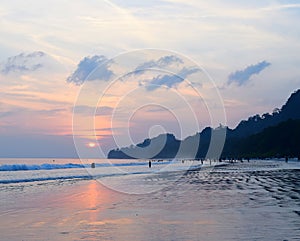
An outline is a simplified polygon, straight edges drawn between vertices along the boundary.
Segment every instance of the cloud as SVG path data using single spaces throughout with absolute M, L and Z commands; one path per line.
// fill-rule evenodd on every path
M 0 112 L 0 117 L 2 118 L 14 116 L 19 116 L 25 112 L 33 116 L 33 115 L 37 114 L 40 115 L 44 115 L 48 117 L 51 116 L 56 116 L 61 113 L 67 112 L 69 110 L 65 108 L 46 109 L 36 110 L 34 110 L 29 108 L 19 107 L 13 107 L 11 110 L 3 111 Z
M 90 57 L 86 57 L 80 61 L 78 65 L 76 70 L 67 78 L 67 82 L 77 84 L 75 85 L 80 85 L 84 83 L 86 81 L 90 81 L 98 79 L 108 81 L 114 74 L 109 68 L 112 62 L 108 60 L 105 56 L 93 55 L 95 56 Z
M 14 112 L 12 111 L 2 111 L 4 112 L 0 112 L 0 117 L 2 118 L 10 116 L 14 114 Z
M 31 72 L 39 69 L 43 67 L 42 61 L 46 55 L 45 53 L 40 51 L 36 51 L 28 54 L 22 53 L 18 55 L 10 57 L 3 63 L 0 65 L 0 69 L 1 73 L 6 75 L 12 73 L 18 73 Z
M 200 69 L 196 67 L 192 67 L 190 68 L 184 67 L 178 74 L 174 75 L 161 75 L 157 77 L 152 79 L 150 82 L 146 84 L 146 88 L 148 91 L 152 91 L 162 86 L 167 86 L 165 87 L 171 88 L 184 81 L 188 76 L 200 71 L 202 71 Z
M 74 106 L 73 111 L 74 113 L 86 115 L 95 116 L 95 115 L 98 116 L 111 115 L 114 109 L 113 108 L 108 106 L 94 107 L 83 105 L 77 105 L 79 106 Z
M 178 74 L 179 76 L 183 78 L 187 78 L 188 76 L 201 71 L 201 69 L 197 67 L 189 67 L 191 68 L 184 67 Z
M 163 68 L 166 66 L 173 64 L 183 64 L 183 60 L 182 60 L 176 56 L 172 55 L 168 56 L 166 56 L 162 57 L 156 61 L 152 60 L 144 63 L 140 65 L 136 68 L 136 71 L 139 71 L 151 68 Z
M 262 61 L 254 65 L 251 65 L 242 70 L 239 70 L 229 75 L 227 84 L 229 85 L 233 83 L 235 83 L 239 86 L 245 85 L 250 79 L 253 75 L 258 74 L 266 68 L 272 64 L 266 61 Z
M 37 111 L 35 111 L 36 113 L 48 116 L 55 116 L 61 113 L 67 112 L 69 110 L 65 108 L 57 108 L 55 109 L 45 109 Z
M 98 107 L 96 111 L 96 115 L 99 116 L 110 115 L 112 114 L 114 109 L 112 107 L 106 106 L 101 106 L 103 107 Z
M 180 77 L 176 76 L 166 75 L 162 75 L 164 76 L 159 76 L 155 78 L 152 79 L 149 84 L 146 85 L 146 89 L 149 91 L 153 91 L 162 86 L 166 86 L 166 87 L 170 88 L 174 85 L 183 81 Z
M 202 71 L 197 67 L 188 67 L 184 66 L 184 61 L 180 58 L 174 55 L 169 55 L 161 57 L 157 60 L 152 60 L 144 63 L 138 66 L 135 70 L 134 75 L 140 75 L 144 70 L 155 69 L 165 69 L 171 72 L 175 72 L 174 74 L 170 74 L 160 75 L 150 80 L 144 81 L 140 81 L 140 86 L 146 86 L 146 90 L 153 91 L 162 86 L 169 88 L 171 88 L 182 82 L 190 75 L 197 72 Z
M 146 110 L 146 112 L 153 113 L 157 113 L 164 112 L 167 110 L 165 108 L 158 106 L 150 106 L 152 107 L 148 107 Z
M 260 10 L 264 11 L 272 11 L 281 10 L 292 9 L 296 9 L 300 8 L 300 4 L 296 3 L 294 4 L 281 4 L 273 5 L 266 7 L 265 7 Z
M 127 8 L 148 8 L 146 9 L 153 7 L 153 6 L 164 5 L 171 4 L 164 0 L 154 0 L 142 1 L 136 0 L 130 1 L 118 0 L 114 0 L 114 3 L 120 6 Z

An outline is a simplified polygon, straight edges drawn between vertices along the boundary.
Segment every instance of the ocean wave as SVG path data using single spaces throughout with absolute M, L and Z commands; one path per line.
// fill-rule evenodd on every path
M 153 168 L 148 168 L 148 161 L 143 161 L 141 162 L 113 163 L 95 163 L 96 169 L 91 169 L 91 164 L 76 164 L 72 163 L 64 164 L 44 164 L 38 165 L 18 164 L 4 165 L 0 166 L 0 184 L 28 183 L 29 182 L 43 182 L 59 180 L 69 180 L 96 179 L 106 177 L 130 175 L 153 174 L 162 172 L 185 171 L 190 170 L 188 169 L 199 167 L 199 165 L 183 166 L 181 162 L 173 162 L 176 164 L 164 169 L 170 164 L 174 163 L 169 161 L 161 162 L 153 162 Z M 84 167 L 93 170 L 88 175 Z M 56 169 L 70 169 L 65 171 L 50 171 Z M 109 168 L 112 167 L 126 167 L 125 169 L 119 168 Z M 161 165 L 165 165 L 166 166 L 160 169 Z M 47 170 L 45 171 L 38 171 L 40 170 Z
M 65 180 L 70 179 L 68 180 L 79 179 L 93 179 L 93 177 L 89 175 L 82 175 L 80 176 L 68 176 L 52 177 L 48 177 L 30 178 L 19 179 L 5 180 L 0 180 L 0 184 L 11 184 L 18 183 L 35 182 L 52 181 L 61 180 Z
M 86 165 L 69 163 L 67 164 L 50 164 L 44 163 L 46 164 L 36 165 L 18 164 L 14 164 L 8 165 L 8 164 L 0 166 L 0 171 L 20 171 L 39 170 L 45 170 L 60 169 L 79 168 L 84 168 L 85 166 Z
M 146 174 L 149 172 L 133 172 L 129 173 L 107 173 L 91 175 L 73 175 L 59 176 L 55 176 L 51 177 L 51 176 L 44 177 L 40 177 L 32 178 L 33 177 L 14 179 L 7 179 L 1 180 L 0 178 L 0 184 L 14 184 L 19 183 L 38 182 L 54 181 L 65 180 L 84 180 L 97 179 L 105 177 L 122 176 L 131 175 L 142 174 Z
M 23 164 L 10 164 L 0 165 L 0 171 L 26 171 L 43 170 L 64 169 L 79 168 L 83 168 L 90 167 L 90 165 L 88 164 L 76 164 L 72 163 L 64 164 L 51 164 L 45 163 L 40 165 L 36 164 L 31 165 Z M 96 168 L 97 167 L 117 167 L 136 166 L 144 166 L 148 165 L 148 162 L 130 162 L 128 163 L 95 163 Z M 163 164 L 165 165 L 171 163 L 167 161 L 165 162 L 158 163 L 153 163 L 153 165 L 159 165 Z

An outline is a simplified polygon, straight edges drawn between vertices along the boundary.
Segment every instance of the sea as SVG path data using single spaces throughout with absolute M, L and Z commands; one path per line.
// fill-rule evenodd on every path
M 179 160 L 175 159 L 165 160 L 152 160 L 118 159 L 36 159 L 32 158 L 16 159 L 0 159 L 0 184 L 5 184 L 41 182 L 60 180 L 71 180 L 94 179 L 100 179 L 105 177 L 109 177 L 152 174 L 181 171 L 185 171 L 201 167 L 201 162 L 194 160 Z M 151 162 L 151 167 L 149 166 L 149 162 Z
M 253 160 L 241 162 L 221 162 L 189 160 L 151 160 L 151 168 L 148 160 L 68 159 L 24 159 L 0 159 L 0 240 L 113 240 L 272 240 L 300 240 L 300 162 L 294 158 L 287 163 L 283 160 Z

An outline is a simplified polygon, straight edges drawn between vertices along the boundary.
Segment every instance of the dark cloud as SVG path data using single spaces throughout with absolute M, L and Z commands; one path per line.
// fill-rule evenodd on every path
M 85 81 L 100 80 L 104 80 L 106 81 L 110 79 L 114 74 L 109 68 L 112 62 L 113 61 L 108 61 L 108 59 L 104 56 L 95 55 L 95 56 L 90 57 L 86 57 L 80 61 L 78 65 L 76 70 L 67 78 L 67 82 L 71 83 L 75 83 L 76 85 L 80 85 L 84 83 Z
M 46 54 L 40 51 L 36 51 L 28 54 L 22 53 L 18 55 L 10 57 L 3 63 L 0 66 L 0 70 L 2 74 L 16 73 L 31 72 L 39 69 L 43 67 L 42 60 L 46 55 Z
M 152 79 L 148 84 L 147 82 L 146 88 L 148 91 L 152 91 L 162 86 L 167 86 L 165 87 L 171 88 L 184 81 L 188 76 L 197 72 L 201 71 L 200 69 L 196 67 L 188 68 L 184 67 L 178 74 L 174 75 L 161 75 L 157 77 Z
M 262 61 L 254 65 L 251 65 L 242 70 L 237 71 L 229 75 L 227 84 L 229 85 L 233 83 L 235 83 L 239 86 L 241 86 L 247 83 L 253 75 L 258 74 L 266 68 L 272 64 L 266 61 Z

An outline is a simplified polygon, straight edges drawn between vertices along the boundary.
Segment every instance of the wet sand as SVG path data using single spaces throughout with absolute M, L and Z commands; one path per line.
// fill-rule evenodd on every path
M 149 240 L 300 240 L 300 173 L 299 164 L 289 164 L 274 162 L 251 162 L 249 163 L 237 163 L 215 168 L 209 171 L 197 170 L 184 173 L 171 173 L 167 175 L 160 174 L 155 176 L 140 176 L 131 181 L 132 188 L 147 188 L 147 185 L 156 186 L 156 192 L 140 195 L 134 195 L 124 194 L 108 189 L 96 180 L 70 181 L 56 181 L 10 186 L 9 190 L 1 189 L 0 224 L 1 240 Z

